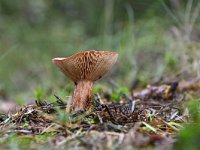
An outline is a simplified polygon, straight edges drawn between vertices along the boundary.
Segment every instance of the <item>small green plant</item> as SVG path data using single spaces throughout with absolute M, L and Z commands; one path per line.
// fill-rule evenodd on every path
M 67 122 L 70 122 L 69 115 L 66 111 L 58 110 L 59 113 L 58 114 L 56 117 L 58 118 L 59 122 L 59 123 L 64 124 Z
M 122 87 L 117 88 L 119 89 L 113 90 L 111 97 L 112 100 L 115 101 L 120 101 L 120 98 L 122 95 L 123 94 L 129 95 L 129 89 L 127 87 L 121 86 Z
M 188 150 L 188 149 L 192 150 L 196 150 L 200 149 L 200 145 L 199 141 L 200 135 L 200 125 L 199 127 L 200 121 L 200 99 L 196 99 L 189 101 L 188 105 L 187 105 L 189 110 L 190 120 L 191 118 L 191 123 L 187 124 L 181 131 L 179 134 L 178 138 L 178 142 L 175 145 L 175 149 L 180 150 L 178 149 L 184 150 Z
M 102 85 L 98 84 L 99 85 L 95 85 L 93 91 L 94 94 L 101 93 L 105 90 L 103 89 L 104 87 Z
M 177 61 L 175 57 L 172 53 L 173 52 L 167 51 L 165 54 L 165 61 L 166 67 L 170 70 L 175 70 L 177 66 L 176 67 Z
M 185 127 L 180 133 L 178 137 L 178 141 L 175 145 L 175 149 L 178 150 L 199 150 L 200 148 L 199 138 L 200 136 L 200 129 L 199 122 L 197 123 L 193 123 L 186 126 Z
M 200 99 L 193 99 L 195 100 L 191 100 L 188 104 L 188 106 L 190 117 L 194 123 L 196 122 L 200 122 Z
M 34 92 L 34 93 L 36 100 L 40 101 L 44 99 L 45 95 L 44 89 L 43 88 L 39 86 L 39 87 L 36 88 Z

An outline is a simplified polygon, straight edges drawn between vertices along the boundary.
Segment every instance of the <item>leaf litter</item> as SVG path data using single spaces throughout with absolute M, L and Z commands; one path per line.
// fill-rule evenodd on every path
M 122 93 L 120 102 L 112 102 L 98 94 L 94 98 L 93 109 L 89 112 L 78 111 L 71 114 L 66 112 L 66 104 L 59 96 L 55 95 L 57 100 L 53 103 L 49 103 L 45 101 L 35 101 L 35 104 L 25 106 L 18 110 L 17 113 L 1 114 L 0 119 L 1 141 L 6 140 L 10 134 L 15 134 L 20 137 L 26 136 L 33 137 L 37 135 L 51 134 L 51 135 L 46 142 L 55 147 L 60 148 L 73 148 L 73 147 L 85 149 L 104 149 L 106 148 L 121 149 L 132 147 L 154 147 L 160 149 L 171 149 L 176 139 L 178 131 L 183 128 L 182 124 L 188 122 L 189 116 L 186 109 L 182 107 L 185 101 L 185 91 L 194 90 L 194 87 L 190 88 L 192 84 L 186 83 L 190 86 L 187 87 L 184 80 L 184 88 L 180 87 L 178 82 L 157 86 L 147 86 L 147 88 L 138 92 L 133 92 L 131 96 Z

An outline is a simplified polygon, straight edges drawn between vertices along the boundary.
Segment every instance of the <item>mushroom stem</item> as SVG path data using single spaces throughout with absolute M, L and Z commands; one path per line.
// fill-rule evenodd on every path
M 89 109 L 87 108 L 91 105 L 91 101 L 93 89 L 93 83 L 92 81 L 84 80 L 80 80 L 76 85 L 73 95 L 71 107 L 71 110 L 75 111 L 78 110 L 82 110 Z

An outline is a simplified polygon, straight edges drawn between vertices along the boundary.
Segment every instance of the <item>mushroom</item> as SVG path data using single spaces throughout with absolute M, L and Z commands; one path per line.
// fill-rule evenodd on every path
M 91 50 L 93 51 L 83 51 L 66 58 L 55 58 L 51 60 L 61 69 L 61 71 L 73 81 L 75 85 L 75 89 L 73 93 L 71 105 L 70 103 L 70 110 L 73 111 L 84 110 L 88 110 L 90 107 L 92 103 L 92 98 L 93 86 L 94 82 L 102 77 L 115 63 L 117 59 L 119 53 L 107 51 L 97 51 Z

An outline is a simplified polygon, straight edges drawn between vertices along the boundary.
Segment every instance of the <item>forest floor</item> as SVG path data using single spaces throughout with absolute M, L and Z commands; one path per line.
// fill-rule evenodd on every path
M 199 100 L 194 98 L 198 96 L 200 86 L 198 78 L 192 78 L 185 80 L 178 80 L 179 77 L 169 82 L 158 82 L 141 89 L 134 88 L 130 95 L 120 92 L 120 102 L 113 102 L 111 96 L 107 93 L 98 93 L 93 97 L 94 105 L 90 112 L 80 112 L 66 113 L 66 102 L 57 95 L 54 95 L 57 100 L 55 102 L 51 103 L 44 101 L 37 101 L 32 104 L 24 106 L 19 109 L 14 113 L 2 113 L 0 116 L 0 149 L 50 149 L 116 149 L 129 149 L 133 148 L 148 149 L 186 149 L 198 142 L 199 130 L 196 129 L 194 124 L 199 122 Z

